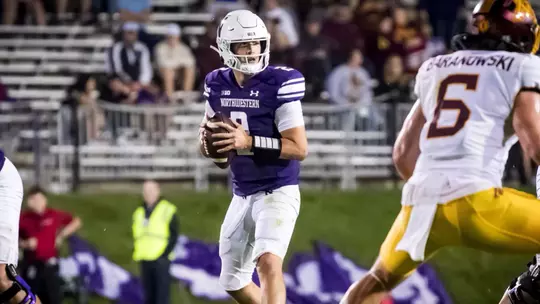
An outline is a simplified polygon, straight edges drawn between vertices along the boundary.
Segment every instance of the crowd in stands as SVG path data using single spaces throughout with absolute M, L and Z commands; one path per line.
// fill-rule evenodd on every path
M 90 24 L 97 22 L 97 13 L 107 13 L 119 23 L 108 31 L 114 35 L 115 44 L 105 53 L 107 75 L 82 74 L 69 89 L 67 103 L 77 103 L 86 112 L 83 123 L 87 139 L 95 138 L 106 128 L 107 117 L 97 103 L 99 99 L 122 104 L 171 104 L 183 102 L 174 96 L 177 91 L 200 91 L 204 75 L 222 65 L 218 55 L 209 47 L 215 43 L 217 27 L 221 18 L 226 12 L 236 9 L 251 9 L 263 17 L 272 36 L 271 47 L 271 64 L 290 66 L 300 70 L 306 77 L 307 89 L 305 103 L 322 102 L 340 105 L 354 104 L 360 107 L 355 121 L 343 120 L 345 125 L 355 124 L 360 120 L 365 120 L 364 129 L 375 128 L 382 120 L 389 120 L 388 113 L 379 113 L 375 105 L 380 102 L 389 103 L 411 102 L 414 77 L 421 63 L 430 57 L 447 52 L 452 34 L 467 30 L 469 22 L 464 0 L 320 0 L 190 0 L 190 11 L 211 13 L 215 18 L 206 24 L 205 34 L 192 37 L 185 35 L 178 24 L 168 24 L 164 36 L 150 34 L 145 27 L 150 21 L 153 9 L 151 0 L 84 0 L 78 1 L 56 0 L 2 0 L 1 22 L 6 25 L 17 24 L 57 25 Z M 509 168 L 523 168 L 518 144 L 509 161 Z M 0 100 L 11 101 L 5 86 L 0 83 Z M 528 174 L 519 171 L 520 180 L 525 185 Z
M 82 24 L 95 19 L 89 12 L 98 11 L 115 12 L 121 25 L 115 35 L 116 42 L 107 53 L 107 77 L 100 98 L 123 103 L 165 103 L 176 102 L 173 92 L 199 90 L 205 74 L 222 65 L 219 57 L 210 47 L 215 41 L 217 24 L 222 16 L 231 9 L 247 8 L 256 11 L 263 17 L 272 36 L 271 47 L 271 64 L 292 66 L 303 72 L 307 82 L 307 96 L 304 102 L 325 101 L 338 104 L 356 103 L 368 105 L 373 102 L 372 96 L 393 92 L 401 97 L 387 100 L 408 102 L 415 73 L 425 59 L 446 52 L 452 33 L 464 29 L 466 22 L 458 17 L 464 4 L 461 0 L 438 1 L 434 0 L 358 0 L 336 1 L 309 0 L 295 1 L 268 0 L 260 1 L 228 0 L 209 0 L 199 4 L 198 9 L 213 13 L 215 18 L 206 25 L 206 35 L 187 40 L 178 24 L 169 24 L 165 37 L 149 34 L 145 29 L 145 24 L 149 24 L 152 8 L 150 0 L 125 0 L 109 1 L 85 0 L 77 1 L 57 0 L 53 2 L 45 0 L 12 1 L 4 0 L 3 24 L 17 23 L 17 3 L 25 3 L 36 24 L 45 24 L 45 9 L 51 12 L 50 24 L 64 24 L 68 3 L 75 6 L 68 9 L 79 14 L 76 21 Z

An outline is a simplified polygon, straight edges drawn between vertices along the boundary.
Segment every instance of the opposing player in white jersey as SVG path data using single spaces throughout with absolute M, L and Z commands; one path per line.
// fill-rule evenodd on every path
M 368 274 L 351 286 L 342 300 L 342 304 L 380 303 L 380 298 L 410 274 L 415 268 L 442 248 L 448 246 L 463 246 L 491 252 L 510 253 L 540 253 L 540 201 L 528 194 L 502 187 L 502 176 L 509 149 L 518 139 L 535 161 L 540 164 L 540 58 L 535 56 L 540 40 L 537 20 L 528 0 L 482 0 L 475 8 L 473 14 L 477 33 L 457 35 L 453 40 L 454 53 L 430 59 L 422 65 L 416 78 L 415 92 L 418 99 L 409 114 L 394 146 L 393 157 L 397 170 L 406 182 L 402 194 L 402 208 L 381 247 L 378 258 Z M 539 267 L 534 262 L 530 268 L 511 284 L 503 298 L 502 303 L 540 303 Z
M 18 234 L 20 213 L 23 197 L 23 187 L 21 178 L 16 168 L 5 156 L 0 148 L 0 303 L 19 304 L 30 304 L 41 303 L 31 291 L 28 285 L 17 273 L 15 268 L 18 262 L 19 240 Z

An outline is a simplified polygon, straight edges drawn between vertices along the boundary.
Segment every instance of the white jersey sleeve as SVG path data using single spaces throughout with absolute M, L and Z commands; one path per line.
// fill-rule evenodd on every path
M 297 127 L 304 126 L 304 121 L 301 102 L 299 100 L 295 101 L 289 102 L 283 104 L 276 110 L 275 117 L 275 123 L 279 132 L 293 128 Z
M 521 70 L 521 86 L 520 90 L 532 90 L 536 91 L 540 93 L 540 57 L 531 55 L 527 57 L 522 61 Z

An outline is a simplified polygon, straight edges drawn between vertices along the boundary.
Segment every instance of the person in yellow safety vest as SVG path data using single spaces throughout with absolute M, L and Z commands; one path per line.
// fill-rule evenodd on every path
M 133 260 L 140 263 L 140 270 L 144 293 L 145 304 L 168 304 L 170 297 L 170 292 L 169 292 L 171 280 L 169 270 L 171 261 L 174 257 L 173 252 L 178 236 L 178 221 L 176 213 L 177 209 L 175 205 L 160 197 L 160 186 L 154 181 L 149 180 L 144 182 L 143 187 L 143 192 L 144 204 L 136 209 L 133 215 L 133 222 L 132 227 L 134 242 Z

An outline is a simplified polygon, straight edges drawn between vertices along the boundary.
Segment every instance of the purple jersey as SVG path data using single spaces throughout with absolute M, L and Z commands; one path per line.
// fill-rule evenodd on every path
M 251 78 L 241 88 L 237 83 L 231 69 L 223 68 L 215 70 L 207 75 L 205 79 L 205 90 L 204 95 L 207 99 L 210 112 L 221 112 L 243 126 L 250 135 L 280 138 L 280 131 L 288 128 L 276 125 L 276 121 L 292 120 L 278 116 L 289 116 L 291 111 L 283 111 L 293 104 L 300 109 L 295 115 L 300 117 L 301 125 L 303 125 L 300 102 L 304 95 L 305 88 L 304 77 L 299 71 L 290 68 L 269 66 L 264 70 Z M 299 174 L 300 166 L 299 161 L 280 159 L 272 160 L 256 157 L 249 151 L 237 151 L 231 161 L 231 166 L 234 195 L 245 196 L 262 191 L 270 191 L 288 185 L 297 185 L 299 181 Z

